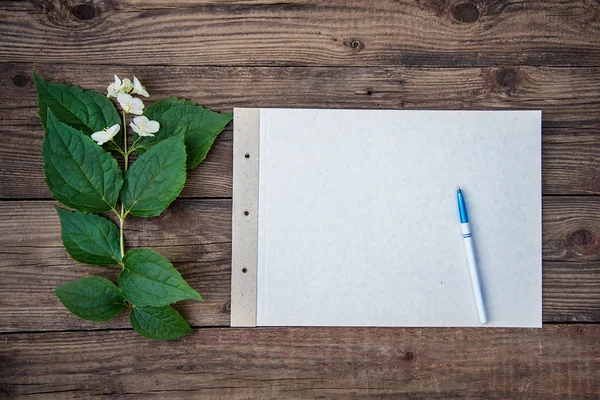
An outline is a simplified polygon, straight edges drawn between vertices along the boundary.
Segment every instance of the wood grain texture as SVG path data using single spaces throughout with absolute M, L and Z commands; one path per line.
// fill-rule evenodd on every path
M 402 0 L 371 2 L 352 0 L 279 2 L 275 1 L 202 1 L 178 0 L 174 2 L 129 0 L 96 1 L 83 3 L 72 0 L 37 0 L 29 2 L 7 1 L 2 3 L 3 17 L 0 21 L 0 61 L 41 62 L 69 61 L 82 64 L 173 65 L 300 65 L 390 66 L 401 65 L 438 66 L 542 65 L 565 66 L 600 66 L 600 6 L 594 1 L 561 0 L 524 2 L 475 0 L 466 5 L 464 0 Z
M 63 329 L 94 329 L 130 327 L 128 314 L 124 313 L 107 323 L 92 324 L 76 318 L 69 314 L 55 297 L 51 289 L 72 280 L 87 276 L 103 276 L 116 282 L 120 267 L 96 267 L 78 263 L 71 259 L 62 246 L 60 234 L 60 223 L 54 209 L 56 202 L 0 202 L 0 274 L 3 278 L 0 283 L 0 331 Z M 126 248 L 149 247 L 160 253 L 176 266 L 188 283 L 204 297 L 205 303 L 189 301 L 180 303 L 176 308 L 195 326 L 205 325 L 218 326 L 229 325 L 231 237 L 231 200 L 204 200 L 200 201 L 176 201 L 159 217 L 147 219 L 131 217 L 126 220 L 125 229 Z
M 600 194 L 600 136 L 597 131 L 600 124 L 600 68 L 546 68 L 530 67 L 434 69 L 430 68 L 315 68 L 293 67 L 286 68 L 178 67 L 112 67 L 110 71 L 95 66 L 37 64 L 36 68 L 41 75 L 52 81 L 77 83 L 84 87 L 104 91 L 113 71 L 123 76 L 135 74 L 146 84 L 152 96 L 147 103 L 175 94 L 221 112 L 231 111 L 232 107 L 285 107 L 427 109 L 541 109 L 543 113 L 543 194 Z M 6 64 L 0 64 L 0 134 L 4 141 L 0 149 L 0 198 L 51 198 L 43 179 L 42 158 L 38 155 L 43 135 L 37 115 L 35 90 L 31 76 L 32 64 Z M 205 162 L 190 173 L 183 197 L 230 197 L 232 184 L 232 134 L 230 124 L 220 136 Z
M 15 334 L 0 335 L 0 392 L 8 396 L 39 396 L 45 399 L 100 398 L 158 398 L 181 399 L 195 398 L 226 399 L 309 399 L 316 398 L 339 399 L 359 398 L 464 399 L 591 399 L 600 397 L 600 325 L 566 326 L 559 325 L 535 329 L 436 329 L 336 328 L 200 329 L 195 335 L 164 343 L 151 342 L 128 331 Z
M 130 327 L 126 313 L 111 321 L 103 323 L 88 323 L 69 314 L 54 296 L 51 289 L 71 280 L 90 275 L 106 277 L 115 281 L 119 271 L 119 267 L 93 267 L 72 261 L 62 246 L 59 221 L 52 201 L 0 202 L 0 273 L 3 278 L 0 282 L 0 332 L 124 328 Z M 229 326 L 229 311 L 231 271 L 231 200 L 178 200 L 160 217 L 151 219 L 131 218 L 126 221 L 126 244 L 132 247 L 150 247 L 161 253 L 177 267 L 185 278 L 205 299 L 205 303 L 185 302 L 176 306 L 194 326 Z M 584 245 L 573 236 L 586 235 L 596 238 L 600 237 L 600 214 L 594 197 L 552 197 L 544 199 L 544 255 L 543 274 L 543 318 L 545 322 L 600 322 L 600 265 L 597 248 Z M 570 221 L 567 225 L 559 222 L 564 219 Z
M 543 203 L 543 254 L 545 260 L 560 261 L 594 261 L 600 263 L 600 198 L 595 196 L 587 197 L 545 197 Z
M 543 319 L 545 323 L 556 322 L 598 323 L 600 319 L 600 293 L 598 289 L 600 285 L 600 262 L 564 262 L 544 261 L 542 279 Z
M 259 399 L 313 398 L 502 399 L 600 399 L 600 214 L 598 205 L 600 190 L 600 4 L 593 0 L 440 0 L 332 1 L 224 0 L 7 0 L 0 2 L 0 278 L 0 397 L 56 399 L 82 398 Z M 152 342 L 132 332 L 126 314 L 106 323 L 86 323 L 69 314 L 52 294 L 52 287 L 89 274 L 115 279 L 119 269 L 85 266 L 73 262 L 62 247 L 58 219 L 49 194 L 43 181 L 40 145 L 42 139 L 31 73 L 33 64 L 43 77 L 103 90 L 114 74 L 139 77 L 148 87 L 152 101 L 175 94 L 224 113 L 234 107 L 298 107 L 418 109 L 543 109 L 543 138 L 543 329 L 294 329 L 224 329 L 229 323 L 231 240 L 232 135 L 230 126 L 218 139 L 204 164 L 190 173 L 184 195 L 163 216 L 147 220 L 128 218 L 126 234 L 129 246 L 149 246 L 169 258 L 207 302 L 184 302 L 176 306 L 198 330 L 195 335 L 168 342 Z M 546 323 L 587 322 L 568 326 Z

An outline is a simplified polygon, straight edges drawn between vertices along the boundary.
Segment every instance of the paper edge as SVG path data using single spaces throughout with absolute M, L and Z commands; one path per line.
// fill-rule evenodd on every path
M 258 197 L 259 149 L 259 108 L 234 108 L 233 165 L 232 236 L 231 297 L 231 312 L 230 327 L 256 327 L 257 305 L 258 220 Z

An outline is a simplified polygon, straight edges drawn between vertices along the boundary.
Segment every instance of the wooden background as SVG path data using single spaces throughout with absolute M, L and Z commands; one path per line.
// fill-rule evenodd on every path
M 213 398 L 217 399 L 310 398 L 409 398 L 600 399 L 600 1 L 594 0 L 508 1 L 498 0 L 283 1 L 129 0 L 55 0 L 1 1 L 0 10 L 0 397 L 55 398 Z M 150 102 L 175 94 L 219 111 L 231 111 L 233 107 L 315 107 L 417 109 L 543 109 L 543 329 L 229 329 L 232 160 L 231 126 L 220 136 L 205 163 L 191 173 L 182 199 L 159 218 L 127 220 L 127 245 L 153 247 L 173 262 L 190 284 L 203 295 L 207 303 L 184 302 L 177 307 L 198 331 L 195 335 L 169 342 L 152 342 L 133 333 L 125 314 L 107 323 L 86 323 L 69 314 L 52 294 L 53 287 L 88 274 L 116 278 L 116 269 L 80 265 L 70 259 L 61 245 L 59 222 L 43 177 L 40 147 L 43 135 L 38 119 L 32 68 L 49 80 L 76 83 L 86 88 L 104 90 L 114 74 L 139 77 L 151 94 Z

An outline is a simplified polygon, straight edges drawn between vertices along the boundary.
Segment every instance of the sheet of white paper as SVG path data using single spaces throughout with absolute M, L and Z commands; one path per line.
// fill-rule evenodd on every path
M 477 254 L 489 326 L 520 327 L 540 327 L 541 320 L 541 111 L 435 111 L 260 109 L 260 128 L 257 317 L 257 326 L 480 326 L 457 212 L 456 187 L 460 185 L 466 197 Z

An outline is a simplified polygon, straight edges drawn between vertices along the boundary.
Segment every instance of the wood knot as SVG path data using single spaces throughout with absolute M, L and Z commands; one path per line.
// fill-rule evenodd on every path
M 42 24 L 50 24 L 62 29 L 75 30 L 87 30 L 103 22 L 101 17 L 107 11 L 115 9 L 114 0 L 106 0 L 94 2 L 90 0 L 34 0 L 33 3 L 38 5 L 41 12 L 37 14 Z
M 352 51 L 357 52 L 362 51 L 365 47 L 364 43 L 362 40 L 353 38 L 354 39 L 349 39 L 344 41 L 344 45 L 352 50 Z
M 572 245 L 577 246 L 587 246 L 592 245 L 595 241 L 595 235 L 590 231 L 586 229 L 579 229 L 569 234 L 568 238 L 568 242 Z
M 94 7 L 92 5 L 88 4 L 82 4 L 74 6 L 71 10 L 71 14 L 77 19 L 82 20 L 88 20 L 93 19 L 96 15 L 96 11 Z
M 415 354 L 414 353 L 409 351 L 405 353 L 404 360 L 410 362 L 414 361 L 416 358 Z
M 478 8 L 474 4 L 468 3 L 461 3 L 456 5 L 452 9 L 452 15 L 457 21 L 468 23 L 472 23 L 478 20 L 480 14 Z
M 22 87 L 26 86 L 29 81 L 29 80 L 25 75 L 19 74 L 15 76 L 14 75 L 13 81 L 14 85 L 18 87 Z
M 509 89 L 515 87 L 518 81 L 518 72 L 515 68 L 509 67 L 499 69 L 496 73 L 496 83 L 502 88 L 507 88 Z

